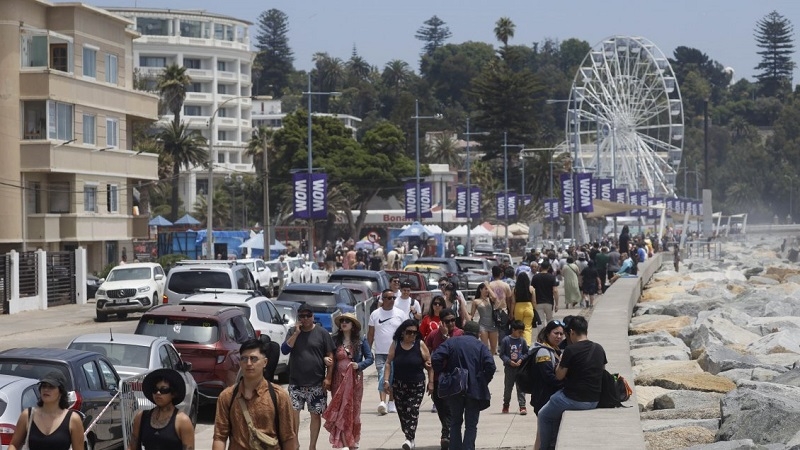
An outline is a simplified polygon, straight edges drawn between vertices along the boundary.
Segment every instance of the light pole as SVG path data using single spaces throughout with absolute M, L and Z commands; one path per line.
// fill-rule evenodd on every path
M 523 179 L 524 181 L 524 163 L 523 158 L 528 157 L 527 153 L 542 152 L 549 152 L 549 159 L 548 163 L 549 167 L 549 198 L 553 198 L 553 165 L 556 163 L 553 161 L 553 157 L 557 148 L 522 148 L 520 151 L 520 158 L 522 162 L 523 166 Z M 553 224 L 554 226 L 553 234 L 555 237 L 555 220 Z M 523 180 L 522 187 L 524 192 L 525 185 Z
M 576 198 L 575 193 L 576 189 L 575 182 L 576 165 L 578 164 L 578 146 L 580 138 L 578 131 L 575 137 L 576 142 L 574 142 L 574 155 L 570 172 L 570 178 L 572 182 L 573 196 L 573 200 Z M 576 206 L 573 201 L 571 208 L 570 220 L 571 234 L 570 238 L 572 239 L 574 245 L 578 244 L 575 235 L 575 212 Z M 550 105 L 558 103 L 572 103 L 573 99 L 548 99 L 545 103 Z M 576 111 L 575 121 L 578 122 L 577 129 L 580 130 L 580 118 L 579 111 Z M 598 159 L 598 166 L 599 164 L 599 157 Z M 577 106 L 577 98 L 576 101 Z
M 207 255 L 207 259 L 214 259 L 213 224 L 213 183 L 214 150 L 216 138 L 216 131 L 214 128 L 214 121 L 220 109 L 230 101 L 248 98 L 258 100 L 259 96 L 236 96 L 228 99 L 219 104 L 215 109 L 209 119 L 209 126 L 210 134 L 208 158 L 208 171 L 207 207 L 207 215 L 206 219 L 207 223 L 206 243 Z
M 507 144 L 507 132 L 504 132 L 504 142 L 502 146 L 504 150 L 503 166 L 504 178 L 504 193 L 503 200 L 504 204 L 505 238 L 506 249 L 510 252 L 510 247 L 508 239 L 508 229 L 509 225 L 508 220 L 508 186 L 507 155 L 507 151 L 509 147 L 513 147 L 524 148 L 524 145 L 520 144 Z
M 416 212 L 415 217 L 417 222 L 421 222 L 420 186 L 420 158 L 419 135 L 419 119 L 434 119 L 439 120 L 443 118 L 443 115 L 438 113 L 431 116 L 419 116 L 419 103 L 418 99 L 415 99 L 415 115 L 411 118 L 415 120 L 415 156 L 416 170 L 415 193 Z
M 789 212 L 787 216 L 787 224 L 791 224 L 793 215 L 792 216 L 793 210 L 793 177 L 787 175 L 786 178 L 788 178 L 790 182 L 789 197 Z
M 470 169 L 471 165 L 470 154 L 470 135 L 480 135 L 485 136 L 490 134 L 487 132 L 470 132 L 470 118 L 466 117 L 466 132 L 464 133 L 466 137 L 466 176 L 467 190 L 466 194 L 467 198 L 467 243 L 465 252 L 468 257 L 471 253 L 471 221 L 472 217 L 471 202 L 471 174 Z
M 319 95 L 339 96 L 341 93 L 336 91 L 328 92 L 312 92 L 311 73 L 309 70 L 307 77 L 308 81 L 308 91 L 302 93 L 308 97 L 307 147 L 308 147 L 307 164 L 307 187 L 308 191 L 307 200 L 307 212 L 311 218 L 312 205 L 311 182 L 313 169 L 312 134 L 312 95 Z M 308 245 L 309 259 L 313 258 L 314 250 L 313 239 L 314 222 L 309 217 Z

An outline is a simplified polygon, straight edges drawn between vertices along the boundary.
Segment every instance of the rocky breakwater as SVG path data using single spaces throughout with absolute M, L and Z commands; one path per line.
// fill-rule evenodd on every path
M 726 244 L 723 259 L 716 261 L 688 260 L 679 273 L 666 269 L 656 274 L 646 288 L 635 310 L 629 329 L 631 356 L 643 431 L 649 449 L 771 449 L 800 448 L 800 267 L 779 258 L 780 242 L 753 244 Z

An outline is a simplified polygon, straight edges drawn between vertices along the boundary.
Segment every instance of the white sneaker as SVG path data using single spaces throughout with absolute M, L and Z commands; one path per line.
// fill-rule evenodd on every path
M 383 415 L 387 414 L 387 406 L 385 402 L 381 401 L 378 406 L 377 410 L 379 415 Z
M 395 403 L 394 401 L 389 401 L 388 404 L 388 412 L 391 413 L 395 413 L 397 412 L 396 408 Z
M 411 450 L 415 448 L 415 445 L 413 440 L 405 440 L 402 446 L 402 449 L 405 450 Z

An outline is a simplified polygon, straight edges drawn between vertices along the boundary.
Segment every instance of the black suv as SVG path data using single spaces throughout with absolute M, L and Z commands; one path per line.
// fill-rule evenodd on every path
M 412 263 L 438 266 L 445 271 L 445 276 L 456 285 L 457 289 L 468 289 L 468 278 L 465 272 L 461 267 L 455 258 L 431 257 L 420 257 Z
M 0 352 L 0 374 L 39 379 L 53 370 L 57 370 L 63 374 L 67 381 L 66 390 L 74 393 L 74 402 L 70 408 L 82 414 L 84 427 L 88 427 L 112 399 L 120 385 L 120 378 L 110 361 L 104 356 L 98 353 L 71 349 L 45 348 L 17 348 Z M 119 397 L 117 397 L 86 437 L 86 449 L 123 448 L 123 425 Z

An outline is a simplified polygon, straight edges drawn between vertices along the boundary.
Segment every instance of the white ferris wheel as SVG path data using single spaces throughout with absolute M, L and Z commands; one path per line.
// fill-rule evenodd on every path
M 566 131 L 570 151 L 577 160 L 573 163 L 577 172 L 593 172 L 595 178 L 612 178 L 616 188 L 626 188 L 630 191 L 647 191 L 650 196 L 672 196 L 675 192 L 675 180 L 682 154 L 683 132 L 683 111 L 679 88 L 673 71 L 665 55 L 650 41 L 641 37 L 613 36 L 602 41 L 587 54 L 576 74 L 570 94 Z

